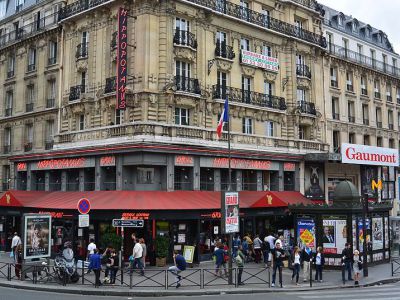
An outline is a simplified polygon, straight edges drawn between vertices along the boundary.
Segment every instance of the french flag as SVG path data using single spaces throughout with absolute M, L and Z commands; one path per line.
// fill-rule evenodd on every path
M 222 134 L 223 130 L 223 128 L 224 124 L 229 122 L 229 109 L 228 98 L 227 98 L 224 104 L 224 107 L 216 130 L 218 138 L 220 138 Z

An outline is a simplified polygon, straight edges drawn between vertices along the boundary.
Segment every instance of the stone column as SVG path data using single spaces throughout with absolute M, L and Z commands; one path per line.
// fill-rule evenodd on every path
M 121 191 L 123 186 L 122 166 L 123 158 L 122 156 L 117 156 L 115 157 L 116 169 L 116 190 Z
M 283 167 L 284 167 L 283 163 L 279 163 L 279 191 L 284 191 L 284 171 Z
M 221 191 L 221 174 L 220 169 L 214 169 L 214 191 Z
M 64 191 L 64 193 L 67 189 L 67 172 L 66 170 L 62 170 L 61 175 L 61 191 Z
M 85 174 L 84 169 L 79 169 L 79 191 L 84 191 L 85 189 Z
M 193 190 L 200 190 L 200 157 L 194 157 L 193 160 L 194 160 L 193 171 Z
M 27 164 L 27 191 L 31 191 L 32 189 L 32 185 L 31 187 L 32 181 L 32 175 L 31 168 L 30 164 Z
M 96 157 L 95 160 L 95 191 L 100 191 L 101 189 L 101 182 L 102 174 L 100 165 L 100 161 L 99 157 Z
M 45 191 L 50 191 L 50 171 L 46 171 L 45 174 Z
M 173 155 L 169 155 L 168 157 L 167 155 L 167 191 L 173 191 L 174 189 L 174 157 Z

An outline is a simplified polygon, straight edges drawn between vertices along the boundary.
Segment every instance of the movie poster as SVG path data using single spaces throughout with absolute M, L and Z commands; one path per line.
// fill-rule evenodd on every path
M 235 233 L 239 232 L 239 196 L 237 192 L 226 192 L 222 194 L 222 212 L 223 222 L 222 227 L 224 231 L 223 234 Z
M 372 218 L 372 242 L 373 250 L 379 250 L 383 249 L 383 222 L 381 217 L 376 217 L 378 218 Z
M 29 215 L 24 215 L 24 259 L 29 259 L 50 257 L 51 251 L 51 215 L 31 215 L 27 214 Z
M 324 219 L 323 222 L 323 236 L 322 240 L 324 251 L 325 253 L 340 254 L 344 248 L 347 241 L 347 229 L 346 220 L 338 220 Z
M 362 193 L 361 194 L 363 195 L 367 193 L 371 198 L 377 198 L 377 190 L 373 191 L 372 188 L 372 180 L 378 181 L 378 171 L 377 167 L 373 166 L 361 166 L 361 189 Z
M 325 199 L 324 178 L 324 166 L 321 164 L 305 164 L 305 173 L 304 177 L 305 183 L 305 196 L 310 199 L 314 199 L 323 200 Z
M 386 217 L 384 218 L 385 226 L 385 249 L 388 249 L 389 247 L 389 230 L 388 221 L 388 217 Z
M 315 249 L 316 244 L 315 237 L 315 224 L 314 220 L 310 219 L 298 219 L 297 222 L 297 245 L 301 248 L 303 248 L 308 243 L 310 248 Z
M 360 252 L 363 252 L 363 244 L 364 240 L 363 227 L 363 219 L 359 218 L 358 221 L 358 238 L 359 246 L 358 248 Z M 371 241 L 369 231 L 370 233 L 370 224 L 369 219 L 366 219 L 366 227 L 367 231 L 366 238 L 367 245 Z

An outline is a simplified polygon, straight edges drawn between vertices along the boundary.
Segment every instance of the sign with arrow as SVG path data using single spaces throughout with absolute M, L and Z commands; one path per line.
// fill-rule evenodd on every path
M 131 220 L 117 219 L 113 219 L 112 224 L 113 227 L 125 227 L 140 228 L 144 227 L 144 220 L 130 219 Z

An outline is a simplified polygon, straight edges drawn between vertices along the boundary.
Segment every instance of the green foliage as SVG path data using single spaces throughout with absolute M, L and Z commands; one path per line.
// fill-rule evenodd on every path
M 158 258 L 165 258 L 168 256 L 169 248 L 169 238 L 165 236 L 158 235 L 156 238 L 155 242 L 156 256 Z
M 102 235 L 100 238 L 100 245 L 101 249 L 104 249 L 108 247 L 108 246 L 112 246 L 114 249 L 119 250 L 121 249 L 122 241 L 122 237 L 116 234 L 115 228 L 114 228 L 110 226 L 106 230 Z

